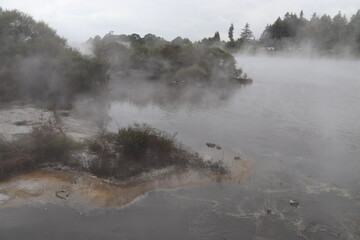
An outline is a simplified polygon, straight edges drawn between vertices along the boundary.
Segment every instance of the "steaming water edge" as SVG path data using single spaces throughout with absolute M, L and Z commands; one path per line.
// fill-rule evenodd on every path
M 181 142 L 202 154 L 205 158 L 221 159 L 224 151 L 224 160 L 229 161 L 238 155 L 251 161 L 251 174 L 242 183 L 214 183 L 206 185 L 185 187 L 166 191 L 156 191 L 120 210 L 98 210 L 80 215 L 77 210 L 51 205 L 39 208 L 29 207 L 0 210 L 0 237 L 6 239 L 21 239 L 25 236 L 35 236 L 39 239 L 63 239 L 71 235 L 71 239 L 117 239 L 121 238 L 132 239 L 187 239 L 238 239 L 240 235 L 245 239 L 360 239 L 360 123 L 360 100 L 359 61 L 353 61 L 271 58 L 238 56 L 237 61 L 254 80 L 252 85 L 234 89 L 228 95 L 212 96 L 185 102 L 180 101 L 138 104 L 129 97 L 124 101 L 112 102 L 109 114 L 114 120 L 107 126 L 111 131 L 135 122 L 143 122 L 172 133 L 177 132 Z M 289 207 L 289 199 L 300 199 L 300 208 Z M 222 150 L 213 150 L 206 147 L 208 141 L 222 146 Z M 29 217 L 37 216 L 35 221 L 28 221 Z M 267 215 L 266 209 L 271 209 L 271 214 Z

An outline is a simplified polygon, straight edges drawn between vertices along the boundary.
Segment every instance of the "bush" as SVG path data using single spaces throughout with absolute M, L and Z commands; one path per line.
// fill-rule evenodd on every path
M 226 170 L 220 162 L 214 163 L 205 161 L 196 154 L 183 150 L 177 145 L 175 136 L 160 130 L 151 127 L 145 124 L 135 124 L 121 129 L 116 133 L 101 133 L 89 142 L 89 150 L 98 156 L 90 164 L 89 170 L 94 174 L 101 177 L 113 177 L 119 179 L 125 179 L 149 170 L 171 166 L 175 166 L 179 168 L 192 168 L 213 173 L 220 174 L 226 173 Z
M 42 122 L 34 126 L 30 134 L 21 138 L 15 140 L 9 141 L 0 138 L 0 179 L 2 179 L 27 171 L 35 169 L 43 163 L 53 162 L 62 163 L 67 163 L 70 151 L 81 146 L 82 145 L 65 136 L 61 129 L 57 128 L 56 124 L 51 121 L 46 122 Z
M 90 164 L 89 169 L 91 173 L 101 177 L 113 177 L 119 179 L 125 179 L 129 177 L 134 176 L 148 170 L 174 165 L 186 165 L 187 161 L 178 154 L 178 150 L 175 145 L 175 136 L 151 127 L 145 124 L 135 124 L 128 127 L 119 129 L 118 133 L 102 133 L 90 140 L 88 144 L 89 150 L 98 155 Z
M 35 156 L 42 161 L 66 161 L 68 157 L 69 151 L 77 146 L 76 142 L 69 138 L 63 133 L 61 129 L 57 128 L 56 124 L 50 120 L 47 122 L 42 122 L 32 128 L 31 134 L 30 134 L 32 142 L 32 151 Z
M 122 153 L 128 157 L 132 157 L 137 160 L 147 152 L 145 151 L 150 151 L 160 155 L 169 154 L 175 148 L 174 141 L 175 135 L 171 135 L 165 132 L 151 127 L 145 124 L 134 124 L 134 126 L 130 126 L 126 128 L 121 128 L 115 137 L 115 142 L 118 151 Z

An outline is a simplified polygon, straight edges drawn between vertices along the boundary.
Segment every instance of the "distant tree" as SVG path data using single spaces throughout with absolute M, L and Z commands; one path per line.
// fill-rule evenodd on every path
M 349 23 L 347 27 L 348 29 L 349 36 L 348 38 L 350 42 L 351 46 L 356 54 L 360 55 L 360 10 L 358 10 L 356 14 L 352 16 Z
M 330 39 L 332 46 L 333 46 L 342 42 L 344 43 L 344 41 L 343 36 L 347 35 L 346 31 L 346 27 L 348 23 L 348 21 L 345 15 L 342 15 L 340 11 L 339 10 L 338 14 L 333 17 L 331 27 L 331 39 Z
M 312 20 L 318 19 L 319 18 L 317 14 L 318 13 L 313 13 L 311 19 Z
M 221 41 L 219 32 L 217 32 L 219 31 L 215 32 L 214 36 L 212 37 L 202 39 L 201 42 L 203 44 L 210 46 L 216 44 L 214 45 L 218 44 Z
M 310 20 L 305 19 L 303 11 L 300 12 L 300 18 L 295 14 L 287 12 L 282 20 L 279 16 L 274 23 L 266 26 L 266 27 L 260 38 L 260 44 L 264 46 L 273 46 L 278 49 L 285 48 L 290 49 L 294 46 L 301 50 L 301 43 L 309 43 L 312 48 L 322 53 L 341 54 L 344 49 L 349 49 L 355 54 L 360 54 L 360 9 L 356 14 L 351 17 L 349 22 L 346 16 L 339 11 L 333 18 L 326 14 L 320 16 L 315 13 L 313 13 Z
M 218 31 L 216 32 L 215 33 L 213 38 L 215 42 L 220 42 L 220 35 Z
M 228 34 L 228 35 L 230 42 L 234 42 L 233 34 L 234 28 L 233 24 L 232 23 L 229 29 Z
M 182 45 L 190 45 L 193 43 L 187 38 L 183 38 L 179 36 L 177 37 L 171 41 L 171 44 Z
M 132 46 L 141 45 L 142 45 L 144 41 L 143 40 L 139 34 L 134 33 L 130 35 L 128 35 L 129 41 L 130 41 Z
M 159 46 L 167 42 L 166 41 L 166 40 L 153 34 L 147 33 L 149 34 L 146 34 L 143 38 L 143 42 L 146 46 L 151 47 Z
M 247 41 L 253 38 L 253 34 L 251 30 L 250 31 L 250 27 L 249 23 L 246 23 L 245 27 L 242 30 L 240 37 L 242 40 Z

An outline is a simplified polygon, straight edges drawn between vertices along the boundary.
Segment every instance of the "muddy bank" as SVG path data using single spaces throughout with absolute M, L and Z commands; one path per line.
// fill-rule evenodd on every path
M 49 203 L 65 205 L 74 207 L 81 206 L 84 208 L 114 208 L 123 206 L 129 204 L 139 197 L 151 191 L 163 189 L 170 189 L 185 186 L 207 184 L 213 182 L 231 181 L 238 182 L 242 181 L 250 172 L 250 166 L 249 162 L 245 160 L 233 162 L 231 173 L 227 176 L 211 175 L 205 175 L 193 170 L 181 171 L 173 167 L 152 171 L 130 179 L 126 181 L 113 181 L 98 178 L 86 172 L 62 169 L 61 170 L 51 169 L 44 169 L 25 174 L 0 183 L 0 208 L 18 207 L 25 205 L 32 205 Z
M 62 162 L 55 163 L 48 159 L 37 167 L 29 168 L 29 172 L 0 183 L 0 208 L 5 208 L 25 205 L 26 204 L 47 203 L 64 204 L 72 206 L 83 205 L 90 208 L 97 207 L 103 208 L 124 206 L 150 191 L 164 188 L 168 189 L 191 185 L 205 184 L 212 182 L 231 181 L 240 182 L 246 177 L 250 170 L 250 164 L 247 160 L 232 156 L 224 156 L 223 152 L 218 149 L 208 149 L 217 160 L 222 159 L 229 171 L 225 174 L 220 174 L 215 171 L 203 171 L 202 167 L 195 168 L 191 167 L 179 168 L 175 164 L 153 170 L 148 170 L 129 178 L 115 180 L 110 177 L 103 179 L 98 178 L 88 172 L 90 163 L 94 160 L 95 154 L 88 151 L 87 147 L 83 147 L 72 152 L 65 165 L 73 167 L 65 167 Z M 99 129 L 90 122 L 79 118 L 71 111 L 59 111 L 55 112 L 30 106 L 15 105 L 0 110 L 0 136 L 7 141 L 19 138 L 29 134 L 32 130 L 34 125 L 49 120 L 54 121 L 65 135 L 77 141 L 86 141 L 98 133 Z M 213 159 L 205 156 L 205 160 L 212 163 Z M 183 156 L 198 156 L 190 153 Z M 201 167 L 201 158 L 196 157 Z

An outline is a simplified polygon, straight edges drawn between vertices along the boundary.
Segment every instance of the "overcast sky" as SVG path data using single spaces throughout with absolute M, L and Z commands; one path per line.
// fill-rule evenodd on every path
M 230 24 L 234 23 L 236 37 L 240 34 L 241 29 L 248 21 L 255 37 L 259 37 L 267 23 L 273 23 L 278 16 L 282 17 L 287 11 L 297 13 L 303 10 L 306 18 L 310 18 L 313 12 L 320 14 L 328 13 L 332 16 L 340 10 L 349 17 L 360 8 L 360 0 L 229 0 L 103 0 L 99 1 L 89 0 L 0 0 L 0 6 L 4 9 L 18 9 L 31 15 L 37 20 L 44 20 L 62 36 L 66 38 L 71 42 L 82 42 L 93 36 L 98 35 L 102 36 L 110 31 L 114 31 L 115 34 L 126 33 L 124 34 L 137 33 L 143 35 L 147 33 L 153 33 L 170 40 L 178 36 L 187 37 L 194 41 L 213 35 L 216 30 L 220 32 L 222 39 L 227 39 L 227 32 Z

